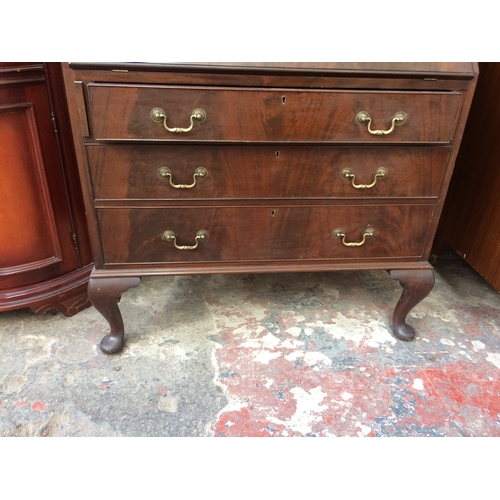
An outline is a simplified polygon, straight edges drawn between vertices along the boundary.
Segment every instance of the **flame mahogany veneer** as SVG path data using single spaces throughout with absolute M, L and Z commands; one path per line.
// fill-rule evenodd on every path
M 117 303 L 125 290 L 138 284 L 142 275 L 322 271 L 376 269 L 387 270 L 404 288 L 393 315 L 393 334 L 401 340 L 410 340 L 416 335 L 405 316 L 431 291 L 435 280 L 428 258 L 479 73 L 475 63 L 246 63 L 119 64 L 65 63 L 64 76 L 95 261 L 89 287 L 90 300 L 110 324 L 110 333 L 100 343 L 104 353 L 117 353 L 124 347 L 124 326 Z

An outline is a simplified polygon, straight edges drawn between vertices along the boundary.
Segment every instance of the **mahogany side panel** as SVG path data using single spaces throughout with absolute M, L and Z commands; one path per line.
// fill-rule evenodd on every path
M 498 230 L 500 226 L 500 131 L 497 125 L 500 120 L 500 63 L 496 62 L 480 63 L 480 72 L 476 91 L 460 150 L 456 161 L 456 165 L 438 229 L 438 236 L 455 250 L 500 293 L 500 234 Z

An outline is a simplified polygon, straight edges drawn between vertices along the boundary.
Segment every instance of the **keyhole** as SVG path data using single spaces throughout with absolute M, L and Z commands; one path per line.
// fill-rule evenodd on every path
M 282 96 L 282 104 L 284 105 L 286 102 L 286 97 L 284 96 Z
M 272 210 L 271 213 L 271 217 L 274 217 L 276 212 L 276 210 Z
M 279 158 L 280 154 L 279 150 L 278 152 L 277 150 L 275 154 L 276 158 Z

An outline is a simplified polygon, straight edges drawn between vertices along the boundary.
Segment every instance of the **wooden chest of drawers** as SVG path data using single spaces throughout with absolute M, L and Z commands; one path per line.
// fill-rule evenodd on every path
M 339 269 L 385 269 L 404 286 L 393 316 L 393 332 L 399 339 L 411 340 L 416 332 L 406 322 L 407 313 L 431 291 L 435 277 L 427 261 L 477 79 L 477 65 L 470 63 L 413 63 L 385 64 L 307 63 L 103 64 L 71 63 L 64 66 L 65 81 L 96 264 L 89 285 L 90 300 L 109 322 L 111 331 L 100 344 L 106 354 L 121 351 L 124 341 L 124 327 L 117 303 L 125 290 L 138 284 L 142 275 L 300 271 L 327 271 Z

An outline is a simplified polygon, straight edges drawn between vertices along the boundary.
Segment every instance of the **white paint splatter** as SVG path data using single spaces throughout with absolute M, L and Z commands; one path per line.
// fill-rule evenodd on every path
M 287 333 L 288 333 L 296 337 L 298 337 L 300 334 L 302 330 L 300 327 L 291 327 L 287 329 Z
M 439 305 L 437 300 L 427 303 L 425 308 L 414 310 L 410 313 L 410 317 L 415 319 L 419 319 L 427 317 L 435 318 L 441 321 L 457 325 L 461 322 L 460 321 L 456 311 L 440 304 Z
M 304 361 L 308 366 L 312 366 L 317 364 L 320 362 L 322 362 L 327 365 L 331 365 L 332 363 L 330 359 L 325 355 L 323 353 L 317 352 L 306 352 L 304 356 Z
M 498 368 L 500 369 L 500 354 L 498 353 L 487 353 L 487 361 L 488 361 L 493 364 Z
M 358 422 L 357 425 L 361 430 L 361 432 L 358 432 L 358 437 L 364 437 L 368 436 L 371 431 L 371 427 L 367 426 L 364 425 Z
M 369 347 L 379 348 L 381 344 L 389 342 L 396 345 L 396 339 L 390 334 L 380 316 L 372 311 L 369 317 L 361 311 L 356 310 L 346 313 L 353 316 L 352 318 L 339 313 L 335 314 L 330 323 L 325 324 L 321 321 L 306 324 L 310 328 L 322 328 L 327 334 L 336 339 L 345 339 L 353 342 L 359 344 L 364 340 Z
M 242 324 L 233 330 L 232 334 L 236 336 L 238 335 L 247 338 L 252 338 L 264 331 L 265 327 L 261 325 L 254 325 Z
M 412 387 L 417 390 L 424 390 L 424 385 L 422 379 L 418 378 L 415 378 Z
M 266 383 L 264 385 L 268 390 L 273 383 L 274 382 L 273 379 L 271 379 L 267 378 Z
M 299 348 L 305 343 L 301 341 L 287 339 L 280 344 L 280 348 L 298 349 Z
M 295 351 L 283 357 L 288 361 L 293 362 L 300 358 L 304 357 L 304 353 L 300 351 Z
M 268 332 L 264 337 L 256 338 L 251 338 L 247 340 L 241 344 L 242 347 L 253 348 L 273 348 L 277 346 L 281 341 L 275 336 Z
M 272 352 L 268 350 L 263 350 L 258 352 L 256 356 L 254 357 L 254 361 L 263 364 L 268 364 L 270 360 L 275 359 L 281 356 L 283 354 L 280 352 Z
M 454 342 L 448 339 L 440 339 L 440 342 L 444 345 L 454 346 L 455 344 Z
M 290 392 L 292 393 L 296 402 L 296 412 L 287 422 L 273 417 L 268 418 L 274 423 L 284 425 L 295 432 L 299 432 L 303 434 L 308 434 L 312 432 L 312 425 L 320 419 L 320 413 L 327 409 L 328 405 L 320 405 L 326 395 L 319 386 L 307 392 L 303 389 L 299 387 L 292 388 Z
M 485 344 L 480 341 L 476 341 L 476 340 L 471 342 L 475 351 L 480 350 L 486 349 L 485 348 Z

